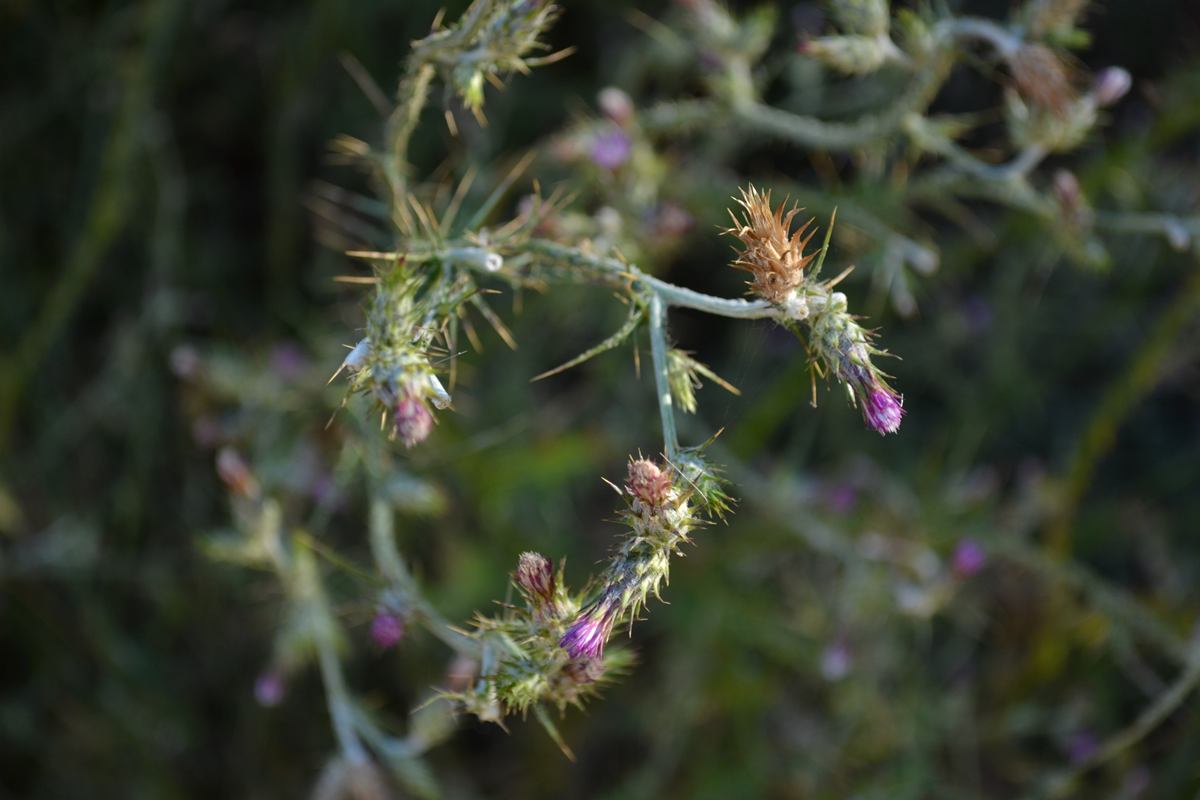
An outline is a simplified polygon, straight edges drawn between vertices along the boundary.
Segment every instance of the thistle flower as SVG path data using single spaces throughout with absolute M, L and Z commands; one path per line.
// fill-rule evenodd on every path
M 751 273 L 754 279 L 748 283 L 751 290 L 773 304 L 784 305 L 805 282 L 804 270 L 815 254 L 803 255 L 803 248 L 815 233 L 815 229 L 804 236 L 812 220 L 804 224 L 793 234 L 788 234 L 792 220 L 801 209 L 795 206 L 784 215 L 785 200 L 772 212 L 770 204 L 770 191 L 761 194 L 752 184 L 748 190 L 742 189 L 742 199 L 736 201 L 745 209 L 744 222 L 740 222 L 732 212 L 734 227 L 723 229 L 722 233 L 735 235 L 746 247 L 732 266 Z
M 612 629 L 619 615 L 621 605 L 618 594 L 609 588 L 601 598 L 586 609 L 580 614 L 559 641 L 559 645 L 566 650 L 570 658 L 600 658 L 603 654 L 604 646 L 611 634 Z
M 883 353 L 870 345 L 870 336 L 847 311 L 845 295 L 832 292 L 813 318 L 810 348 L 813 365 L 819 371 L 823 369 L 830 372 L 844 384 L 851 402 L 861 407 L 867 426 L 882 434 L 897 432 L 903 416 L 902 398 L 886 383 L 884 374 L 871 362 L 871 356 Z
M 631 462 L 627 488 L 617 490 L 630 504 L 622 519 L 632 528 L 624 543 L 600 579 L 603 586 L 600 596 L 580 612 L 558 643 L 573 658 L 601 656 L 606 642 L 617 622 L 628 618 L 631 623 L 650 595 L 659 596 L 661 584 L 669 579 L 669 559 L 672 554 L 679 554 L 680 544 L 690 541 L 688 533 L 697 523 L 690 500 L 691 492 L 681 492 L 675 481 L 675 475 L 665 471 L 652 461 L 640 459 Z

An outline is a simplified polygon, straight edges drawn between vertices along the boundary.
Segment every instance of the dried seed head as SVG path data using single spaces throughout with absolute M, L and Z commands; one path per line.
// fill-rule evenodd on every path
M 1024 45 L 1010 57 L 1009 61 L 1017 88 L 1021 94 L 1040 106 L 1050 110 L 1060 117 L 1065 117 L 1076 96 L 1072 84 L 1074 75 L 1054 51 L 1042 45 Z
M 661 506 L 668 498 L 671 490 L 672 481 L 669 474 L 665 474 L 653 461 L 639 459 L 630 463 L 628 483 L 630 491 L 643 503 L 651 507 Z
M 556 585 L 552 562 L 543 555 L 533 552 L 522 553 L 514 576 L 518 585 L 527 593 L 531 600 L 547 604 L 553 602 L 556 590 Z
M 793 218 L 801 209 L 795 206 L 784 215 L 785 200 L 773 212 L 770 205 L 770 192 L 760 193 L 751 185 L 748 190 L 742 190 L 742 199 L 737 201 L 745 209 L 744 224 L 733 217 L 735 225 L 722 231 L 737 236 L 747 248 L 732 265 L 751 273 L 754 279 L 748 283 L 752 290 L 774 305 L 783 304 L 804 281 L 804 269 L 816 253 L 804 256 L 803 248 L 815 233 L 815 229 L 804 236 L 811 220 L 789 235 L 789 229 Z

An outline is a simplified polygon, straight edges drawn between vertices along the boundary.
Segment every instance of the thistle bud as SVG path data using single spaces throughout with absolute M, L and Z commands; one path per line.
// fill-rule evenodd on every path
M 1061 118 L 1065 117 L 1075 97 L 1071 84 L 1072 76 L 1065 64 L 1054 51 L 1042 45 L 1024 45 L 1010 57 L 1009 62 L 1017 88 L 1021 94 L 1040 106 L 1050 110 Z
M 894 53 L 895 48 L 885 36 L 846 35 L 823 37 L 802 42 L 796 46 L 797 52 L 815 57 L 831 67 L 845 74 L 868 74 L 876 71 L 885 64 Z
M 601 111 L 610 119 L 620 127 L 626 127 L 632 121 L 635 111 L 633 101 L 627 93 L 616 87 L 606 87 L 599 92 L 597 100 Z
M 533 552 L 521 553 L 514 577 L 517 584 L 524 591 L 531 601 L 541 605 L 551 604 L 555 601 L 556 585 L 552 562 L 543 555 Z
M 1093 92 L 1098 106 L 1108 106 L 1120 100 L 1129 90 L 1132 84 L 1132 79 L 1129 72 L 1119 67 L 1111 67 L 1103 70 L 1097 75 L 1093 84 Z
M 641 459 L 630 462 L 628 484 L 630 490 L 634 496 L 644 504 L 651 507 L 661 506 L 669 497 L 672 483 L 669 475 L 664 473 L 653 461 Z
M 218 453 L 216 461 L 216 467 L 218 475 L 228 488 L 236 494 L 246 497 L 252 497 L 258 493 L 258 484 L 245 461 L 237 450 L 231 447 L 224 447 Z
M 406 393 L 399 398 L 395 410 L 395 431 L 407 448 L 411 448 L 427 438 L 432 429 L 433 421 L 432 414 L 419 396 L 411 393 Z

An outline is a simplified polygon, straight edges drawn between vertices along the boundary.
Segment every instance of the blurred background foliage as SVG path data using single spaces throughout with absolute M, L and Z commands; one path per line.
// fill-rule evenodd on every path
M 874 151 L 832 155 L 753 135 L 672 140 L 651 156 L 661 220 L 627 216 L 638 190 L 599 168 L 571 165 L 569 129 L 595 119 L 598 90 L 619 85 L 641 106 L 702 90 L 670 4 L 573 0 L 548 35 L 552 49 L 578 47 L 571 57 L 488 91 L 485 130 L 448 99 L 460 135 L 441 122 L 440 93 L 409 149 L 421 177 L 469 162 L 491 186 L 532 146 L 540 153 L 505 212 L 511 216 L 535 175 L 546 191 L 565 182 L 592 223 L 670 227 L 659 248 L 643 230 L 638 265 L 678 284 L 733 298 L 745 290 L 717 227 L 746 177 L 803 200 L 823 224 L 835 204 L 847 222 L 834 238 L 831 273 L 858 264 L 843 287 L 887 347 L 908 414 L 898 435 L 880 438 L 823 385 L 814 410 L 802 346 L 776 325 L 672 313 L 674 339 L 743 391 L 739 397 L 707 384 L 681 432 L 693 444 L 725 428 L 713 451 L 742 501 L 729 521 L 699 531 L 664 598 L 632 632 L 637 665 L 600 700 L 558 724 L 579 760 L 569 762 L 533 720 L 502 729 L 469 719 L 427 758 L 446 797 L 1022 797 L 1051 785 L 1163 702 L 1158 719 L 1074 784 L 1089 797 L 1187 798 L 1200 792 L 1200 718 L 1190 690 L 1200 669 L 1192 632 L 1200 616 L 1200 296 L 1194 227 L 1163 236 L 1095 227 L 1108 259 L 1082 266 L 1056 226 L 1035 214 L 982 201 L 961 203 L 956 221 L 897 199 L 904 175 L 873 171 Z M 277 708 L 256 703 L 254 683 L 269 663 L 282 603 L 274 581 L 208 557 L 232 513 L 213 461 L 219 446 L 237 446 L 292 522 L 355 562 L 366 563 L 365 502 L 353 471 L 339 470 L 339 429 L 363 426 L 362 413 L 343 412 L 326 428 L 345 387 L 324 387 L 362 326 L 360 287 L 332 281 L 359 269 L 340 249 L 377 246 L 368 178 L 333 161 L 326 143 L 341 133 L 378 143 L 381 117 L 351 75 L 362 68 L 391 93 L 410 41 L 425 36 L 440 5 L 432 0 L 6 0 L 0 7 L 0 449 L 0 798 L 296 797 L 309 793 L 335 747 L 315 670 L 295 671 Z M 580 586 L 612 543 L 615 498 L 599 477 L 622 478 L 628 455 L 661 448 L 652 384 L 625 347 L 538 383 L 528 381 L 615 331 L 627 312 L 602 288 L 559 287 L 496 301 L 518 349 L 480 325 L 481 347 L 459 357 L 454 406 L 421 449 L 392 452 L 401 544 L 434 605 L 454 621 L 494 607 L 522 550 L 567 558 L 568 581 Z M 1078 151 L 1051 157 L 1034 181 L 1070 168 L 1096 209 L 1196 215 L 1200 183 L 1200 10 L 1184 0 L 1113 0 L 1088 6 L 1077 68 L 1126 67 L 1134 87 Z M 325 562 L 324 574 L 349 638 L 347 677 L 369 706 L 400 721 L 447 672 L 449 650 L 419 630 L 385 653 L 366 632 L 375 606 L 351 573 Z M 840 79 L 793 52 L 797 37 L 826 31 L 822 6 L 782 3 L 766 68 L 768 100 L 797 113 L 848 119 L 880 106 L 895 90 L 887 76 Z M 997 134 L 1002 100 L 995 63 L 958 66 L 934 103 L 935 112 L 979 115 L 968 144 L 984 153 Z M 938 270 L 907 270 L 851 220 L 858 207 L 940 254 Z M 1004 18 L 1006 2 L 948 3 L 954 12 Z

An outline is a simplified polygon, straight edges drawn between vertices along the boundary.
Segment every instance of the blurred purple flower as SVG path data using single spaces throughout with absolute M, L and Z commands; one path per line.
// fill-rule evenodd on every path
M 838 639 L 832 642 L 825 647 L 821 654 L 819 668 L 822 675 L 826 680 L 837 681 L 846 676 L 850 671 L 853 665 L 853 658 L 848 644 L 843 640 Z
M 836 514 L 845 514 L 853 511 L 857 503 L 857 490 L 849 483 L 840 482 L 831 485 L 826 496 L 826 504 L 829 510 Z
M 1100 739 L 1095 732 L 1087 730 L 1074 733 L 1068 738 L 1066 748 L 1069 761 L 1074 765 L 1078 765 L 1088 762 L 1100 749 Z
M 630 138 L 620 130 L 614 128 L 596 135 L 592 142 L 590 156 L 591 160 L 600 167 L 610 170 L 614 170 L 626 163 L 630 156 L 632 144 Z
M 285 698 L 286 692 L 286 683 L 283 675 L 278 669 L 272 668 L 260 674 L 254 683 L 254 695 L 257 702 L 263 707 L 272 708 L 279 706 Z
M 370 633 L 372 637 L 383 649 L 387 649 L 398 643 L 403 636 L 404 628 L 403 620 L 396 614 L 387 610 L 382 610 L 376 615 L 371 624 Z
M 979 572 L 985 565 L 987 558 L 987 552 L 981 543 L 970 537 L 965 537 L 957 543 L 952 556 L 952 568 L 954 573 L 961 577 L 969 577 Z
M 268 359 L 270 369 L 280 377 L 286 380 L 293 380 L 302 374 L 307 365 L 308 361 L 305 351 L 299 343 L 290 340 L 286 340 L 275 345 L 270 352 Z
M 990 329 L 993 323 L 994 315 L 990 305 L 984 298 L 973 296 L 966 299 L 962 304 L 961 311 L 964 321 L 969 332 L 976 335 L 981 334 Z

